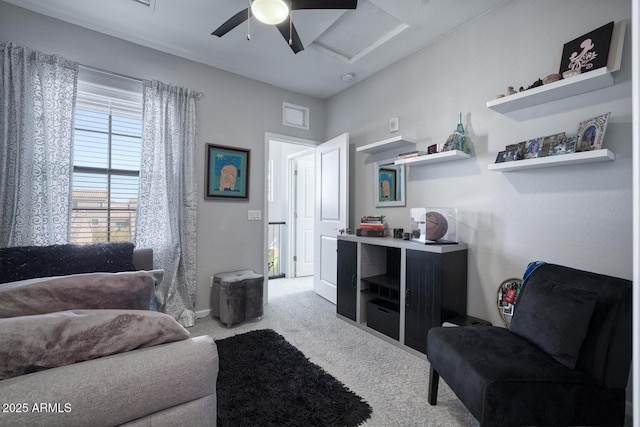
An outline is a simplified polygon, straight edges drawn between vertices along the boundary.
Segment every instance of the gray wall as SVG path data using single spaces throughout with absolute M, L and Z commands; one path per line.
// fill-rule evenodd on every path
M 203 92 L 204 96 L 198 103 L 199 128 L 198 151 L 202 153 L 197 159 L 198 181 L 197 283 L 196 311 L 210 308 L 209 276 L 218 272 L 246 269 L 262 272 L 265 265 L 263 222 L 267 215 L 263 211 L 263 221 L 247 221 L 247 210 L 263 210 L 265 201 L 264 180 L 266 169 L 265 152 L 265 132 L 269 132 L 314 140 L 324 140 L 325 109 L 324 102 L 265 84 L 194 62 L 134 44 L 28 11 L 0 1 L 0 41 L 10 41 L 49 53 L 55 53 L 83 64 L 144 79 L 153 79 Z M 249 202 L 204 201 L 204 156 L 206 143 L 214 143 L 251 149 L 250 198 Z M 309 131 L 282 126 L 282 102 L 309 107 L 311 118 Z
M 628 25 L 621 70 L 614 74 L 615 86 L 528 109 L 519 115 L 503 115 L 488 109 L 485 103 L 510 86 L 528 86 L 537 79 L 557 71 L 563 44 L 610 21 L 631 20 L 630 0 L 540 0 L 536 1 L 514 0 L 447 35 L 424 49 L 337 95 L 327 101 L 327 138 L 350 131 L 351 155 L 351 226 L 356 227 L 360 215 L 377 213 L 386 215 L 390 226 L 409 228 L 409 207 L 458 207 L 460 240 L 469 244 L 468 314 L 502 324 L 496 308 L 497 286 L 508 277 L 521 277 L 529 261 L 542 260 L 626 278 L 632 278 L 632 224 L 631 31 Z M 394 153 L 373 156 L 355 152 L 355 147 L 392 137 L 388 130 L 389 118 L 399 116 L 400 134 L 417 139 L 420 150 L 434 143 L 443 143 L 456 126 L 459 111 L 472 142 L 473 156 L 468 160 L 409 168 L 407 176 L 407 208 L 377 208 L 373 207 L 372 162 Z M 564 131 L 576 135 L 579 122 L 607 112 L 611 112 L 604 145 L 617 155 L 614 162 L 505 173 L 491 172 L 486 167 L 507 144 Z
M 0 1 L 0 41 L 11 41 L 51 53 L 57 53 L 80 63 L 142 78 L 159 80 L 205 93 L 199 104 L 199 144 L 203 154 L 207 141 L 252 149 L 251 197 L 249 202 L 213 202 L 198 198 L 198 279 L 197 310 L 208 309 L 210 300 L 208 277 L 216 272 L 244 268 L 262 271 L 265 263 L 263 222 L 247 222 L 247 211 L 264 209 L 265 132 L 321 141 L 347 131 L 351 135 L 351 226 L 363 214 L 384 213 L 392 227 L 408 227 L 409 207 L 448 206 L 458 207 L 460 239 L 470 245 L 469 314 L 500 323 L 495 305 L 496 287 L 505 278 L 521 276 L 529 260 L 544 260 L 628 278 L 632 277 L 631 144 L 631 70 L 630 27 L 627 32 L 621 70 L 615 73 L 615 86 L 525 110 L 525 118 L 498 114 L 486 108 L 486 102 L 510 86 L 525 86 L 557 69 L 557 59 L 564 43 L 612 20 L 631 19 L 630 0 L 537 0 L 514 0 L 451 33 L 422 50 L 324 102 L 35 14 Z M 475 151 L 470 160 L 410 168 L 407 175 L 407 208 L 374 209 L 371 180 L 373 156 L 355 153 L 355 147 L 388 138 L 388 119 L 399 116 L 401 133 L 417 139 L 422 150 L 432 143 L 442 143 L 455 128 L 460 111 Z M 616 154 L 615 162 L 503 174 L 486 170 L 506 144 L 563 131 L 575 134 L 579 122 L 608 111 L 612 113 L 604 144 Z M 312 119 L 309 132 L 281 125 L 282 101 L 310 107 Z M 197 161 L 199 194 L 204 193 L 204 156 Z

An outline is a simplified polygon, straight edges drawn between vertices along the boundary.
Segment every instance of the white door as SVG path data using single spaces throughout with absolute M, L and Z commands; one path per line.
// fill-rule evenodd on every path
M 316 178 L 316 202 L 314 236 L 315 249 L 314 254 L 314 289 L 317 294 L 335 304 L 337 299 L 337 236 L 339 231 L 348 227 L 348 199 L 349 134 L 345 133 L 317 147 L 315 156 L 316 164 L 315 170 Z
M 314 153 L 312 150 L 310 153 L 295 160 L 296 168 L 295 215 L 295 277 L 311 276 L 314 272 L 314 228 L 315 206 L 315 164 Z

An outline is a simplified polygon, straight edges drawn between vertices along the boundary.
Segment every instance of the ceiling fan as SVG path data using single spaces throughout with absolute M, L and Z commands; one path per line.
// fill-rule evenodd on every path
M 228 20 L 215 30 L 212 34 L 221 37 L 242 23 L 250 18 L 252 14 L 260 21 L 270 25 L 275 25 L 288 43 L 295 54 L 305 49 L 292 22 L 291 15 L 291 10 L 312 9 L 356 9 L 358 0 L 250 0 L 250 7 L 239 12 Z M 246 39 L 250 39 L 249 34 Z

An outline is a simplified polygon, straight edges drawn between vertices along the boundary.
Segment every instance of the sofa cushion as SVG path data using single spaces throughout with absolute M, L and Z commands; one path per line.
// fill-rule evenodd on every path
M 134 246 L 131 242 L 110 242 L 85 245 L 68 244 L 44 246 L 28 246 L 4 248 L 0 248 L 0 283 L 10 282 L 39 277 L 56 276 L 94 272 L 109 272 L 132 271 L 137 270 L 132 262 Z
M 164 275 L 163 270 L 113 273 L 91 273 L 54 277 L 39 278 L 0 284 L 0 318 L 31 315 L 76 309 L 122 309 L 149 310 L 156 286 L 161 283 Z
M 40 315 L 24 316 L 0 319 L 0 380 L 16 376 L 132 350 L 185 339 L 189 337 L 189 332 L 185 329 L 170 316 L 156 312 L 136 310 L 71 310 Z
M 575 368 L 580 352 L 581 347 L 586 336 L 594 309 L 597 294 L 591 291 L 568 286 L 548 280 L 544 280 L 524 288 L 519 300 L 510 326 L 511 331 L 535 344 L 559 362 L 571 369 Z

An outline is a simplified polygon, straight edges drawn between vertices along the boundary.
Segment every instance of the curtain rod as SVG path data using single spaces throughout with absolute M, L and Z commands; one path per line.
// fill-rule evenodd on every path
M 97 67 L 81 64 L 79 64 L 80 67 L 85 68 L 90 70 L 112 75 L 142 83 L 145 80 L 139 78 L 108 70 L 102 69 Z M 195 92 L 194 90 L 195 94 L 196 100 L 200 100 L 204 94 L 201 92 Z

